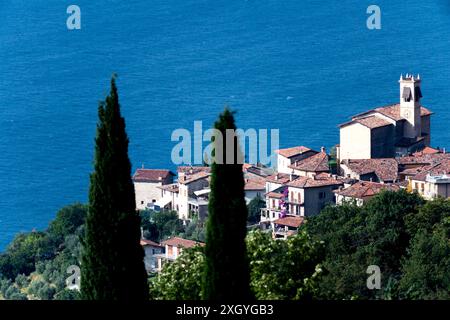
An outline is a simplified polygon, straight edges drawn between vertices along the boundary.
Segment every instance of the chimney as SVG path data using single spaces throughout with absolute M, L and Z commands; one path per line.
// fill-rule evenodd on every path
M 326 151 L 325 147 L 323 145 L 321 148 L 321 153 L 325 153 Z

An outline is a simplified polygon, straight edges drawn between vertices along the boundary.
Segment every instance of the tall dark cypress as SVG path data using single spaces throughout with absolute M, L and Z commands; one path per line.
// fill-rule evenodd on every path
M 131 165 L 128 155 L 128 145 L 129 141 L 125 129 L 125 120 L 121 115 L 115 77 L 112 77 L 110 95 L 100 105 L 98 110 L 99 120 L 96 137 L 94 171 L 90 177 L 89 208 L 85 226 L 85 234 L 82 240 L 83 248 L 81 266 L 81 294 L 83 299 L 90 300 L 106 300 L 139 301 L 148 300 L 148 292 L 147 277 L 143 261 L 144 253 L 140 243 L 140 219 L 135 207 L 135 195 L 134 188 L 131 178 Z
M 211 167 L 211 190 L 209 200 L 209 209 L 206 234 L 206 245 L 205 249 L 206 259 L 202 284 L 202 299 L 218 301 L 222 300 L 251 299 L 249 269 L 245 240 L 246 234 L 247 208 L 245 200 L 244 183 L 242 164 L 237 163 L 239 148 L 237 138 L 234 138 L 233 145 L 228 151 L 233 150 L 234 164 L 226 164 L 227 154 L 227 146 L 231 141 L 226 142 L 226 129 L 236 130 L 233 114 L 227 107 L 215 123 L 214 127 L 222 132 L 223 138 L 223 164 L 213 163 Z M 221 154 L 216 154 L 219 159 Z M 221 141 L 217 139 L 215 143 Z

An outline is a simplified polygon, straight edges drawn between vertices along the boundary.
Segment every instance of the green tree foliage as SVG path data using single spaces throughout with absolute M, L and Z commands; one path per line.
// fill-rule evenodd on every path
M 263 300 L 272 299 L 309 299 L 316 296 L 321 272 L 319 263 L 321 259 L 322 244 L 314 241 L 305 233 L 292 236 L 286 241 L 274 240 L 266 233 L 255 231 L 247 235 L 247 245 L 250 264 L 251 288 L 256 298 Z M 160 275 L 154 278 L 150 286 L 151 297 L 159 300 L 199 300 L 201 296 L 201 288 L 200 283 L 204 266 L 204 248 L 200 247 L 186 249 L 176 261 L 165 265 Z
M 361 298 L 361 299 L 394 298 L 398 296 L 398 282 L 401 276 L 401 262 L 406 253 L 411 238 L 406 221 L 417 215 L 419 207 L 423 204 L 423 200 L 416 194 L 411 194 L 403 190 L 397 192 L 387 191 L 383 192 L 369 200 L 363 207 L 358 207 L 354 204 L 325 208 L 318 216 L 310 218 L 304 227 L 314 238 L 325 242 L 326 254 L 323 264 L 324 274 L 319 285 L 320 298 L 344 299 Z M 378 265 L 382 273 L 382 290 L 369 290 L 366 285 L 367 277 L 366 270 L 369 265 Z
M 219 145 L 220 139 L 214 142 L 217 160 L 223 158 L 223 164 L 212 163 L 211 180 L 207 224 L 205 255 L 206 259 L 204 275 L 202 283 L 202 295 L 205 300 L 251 299 L 249 284 L 249 269 L 246 251 L 245 237 L 246 233 L 247 209 L 245 199 L 242 165 L 238 163 L 240 149 L 238 145 L 238 140 L 236 136 L 229 142 L 226 138 L 226 130 L 236 130 L 234 116 L 230 110 L 226 109 L 216 122 L 214 127 L 221 132 L 224 138 L 223 144 Z M 227 164 L 228 159 L 233 159 L 232 164 Z M 217 152 L 222 148 L 223 153 Z M 229 154 L 231 149 L 233 154 Z
M 128 139 L 125 129 L 125 120 L 121 115 L 115 77 L 111 81 L 111 88 L 110 93 L 105 102 L 100 104 L 98 112 L 99 116 L 95 149 L 94 171 L 91 175 L 89 198 L 89 210 L 85 225 L 86 231 L 82 240 L 83 248 L 81 271 L 81 291 L 83 299 L 92 300 L 115 300 L 140 301 L 148 299 L 148 292 L 147 277 L 143 261 L 144 253 L 140 243 L 140 219 L 135 207 L 135 197 L 134 188 L 131 178 L 131 165 L 128 156 Z
M 396 192 L 383 192 L 371 199 L 363 209 L 366 213 L 365 218 L 368 245 L 366 248 L 369 254 L 372 258 L 372 263 L 380 266 L 384 274 L 398 274 L 401 266 L 401 259 L 406 252 L 411 237 L 407 229 L 406 222 L 407 216 L 416 216 L 420 205 L 424 205 L 424 201 L 417 193 L 409 193 L 404 190 Z
M 261 209 L 266 207 L 266 203 L 264 199 L 258 194 L 256 197 L 251 200 L 247 206 L 248 208 L 248 222 L 252 224 L 258 223 L 260 219 L 261 213 Z
M 87 206 L 82 204 L 77 203 L 73 205 L 64 207 L 58 212 L 56 217 L 50 224 L 48 229 L 48 233 L 59 240 L 63 240 L 66 235 L 73 234 L 77 229 L 79 227 L 84 224 L 87 212 Z
M 257 299 L 262 300 L 278 300 L 309 299 L 313 298 L 316 294 L 318 280 L 321 274 L 320 263 L 322 259 L 322 244 L 313 240 L 304 232 L 291 236 L 285 241 L 275 240 L 270 237 L 270 234 L 259 231 L 251 231 L 247 238 L 248 253 L 250 262 L 251 278 L 251 287 Z
M 157 212 L 155 211 L 147 210 L 140 212 L 141 220 L 141 225 L 143 229 L 144 233 L 144 238 L 157 242 L 161 242 L 169 237 L 178 235 L 186 230 L 183 224 L 182 220 L 179 219 L 176 211 L 161 211 Z
M 15 279 L 19 274 L 23 274 L 27 275 L 34 271 L 35 263 L 40 260 L 52 259 L 56 253 L 56 245 L 52 239 L 44 232 L 32 232 L 30 233 L 25 233 L 17 235 L 11 244 L 7 248 L 6 252 L 0 256 L 0 276 L 10 279 Z
M 400 296 L 409 299 L 450 299 L 450 199 L 444 199 L 440 198 L 426 203 L 415 217 L 409 217 L 408 224 L 410 231 L 414 236 L 408 251 L 409 255 L 403 262 L 403 275 L 400 281 Z
M 152 299 L 159 300 L 200 300 L 201 290 L 201 282 L 204 265 L 204 256 L 202 247 L 193 247 L 195 248 L 184 249 L 182 253 L 177 259 L 176 261 L 168 263 L 164 266 L 162 272 L 157 276 L 153 278 L 150 284 L 150 294 Z

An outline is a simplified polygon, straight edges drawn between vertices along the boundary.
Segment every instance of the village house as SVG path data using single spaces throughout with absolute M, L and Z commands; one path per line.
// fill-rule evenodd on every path
M 144 239 L 140 239 L 140 243 L 144 250 L 145 255 L 144 260 L 145 270 L 146 268 L 147 273 L 153 273 L 157 271 L 158 267 L 158 262 L 157 255 L 162 254 L 164 251 L 164 247 L 157 243 L 150 240 Z
M 272 239 L 281 239 L 285 240 L 290 236 L 298 233 L 299 227 L 305 222 L 304 217 L 296 216 L 288 216 L 275 220 L 271 223 L 272 225 Z
M 135 173 L 132 178 L 134 184 L 136 204 L 136 208 L 139 210 L 144 210 L 150 207 L 156 203 L 162 196 L 161 191 L 159 187 L 173 183 L 173 177 L 176 175 L 169 170 L 151 169 L 137 169 Z
M 347 203 L 354 203 L 359 206 L 361 206 L 368 200 L 379 193 L 383 190 L 396 191 L 400 190 L 400 186 L 392 184 L 388 184 L 380 183 L 365 181 L 360 181 L 346 188 L 340 189 L 334 191 L 336 199 L 336 204 L 341 205 Z
M 195 193 L 197 191 L 207 191 L 204 193 L 199 194 L 204 195 L 208 193 L 210 182 L 209 180 L 210 176 L 210 169 L 191 173 L 185 173 L 179 176 L 178 183 L 179 188 L 178 205 L 178 212 L 180 220 L 187 220 L 192 219 L 193 215 L 197 215 L 201 212 L 202 216 L 206 216 L 207 202 L 204 198 L 198 196 L 200 195 Z
M 380 159 L 350 159 L 342 160 L 339 167 L 340 175 L 346 178 L 350 178 L 359 180 L 376 182 L 387 183 L 397 182 L 398 178 L 398 163 L 396 159 L 390 158 L 382 158 Z
M 340 144 L 337 150 L 338 160 L 353 159 L 392 158 L 403 155 L 409 154 L 430 145 L 431 138 L 430 125 L 431 111 L 421 105 L 422 92 L 421 91 L 421 81 L 420 76 L 406 75 L 406 77 L 401 76 L 399 81 L 400 85 L 400 103 L 381 107 L 353 116 L 351 121 L 340 125 Z
M 293 164 L 288 167 L 294 175 L 311 177 L 318 174 L 330 171 L 329 161 L 329 157 L 325 150 L 323 146 L 320 152 L 314 155 L 304 159 L 300 160 L 296 160 Z
M 281 186 L 276 189 L 265 194 L 266 207 L 261 209 L 260 225 L 263 229 L 267 229 L 271 223 L 287 213 L 287 192 L 288 188 L 285 186 Z
M 159 272 L 161 271 L 165 263 L 169 262 L 174 261 L 179 257 L 183 250 L 197 246 L 204 246 L 205 244 L 201 242 L 190 240 L 185 239 L 178 237 L 172 237 L 162 242 L 161 244 L 164 248 L 164 253 L 156 254 L 155 257 L 157 260 L 157 266 L 156 271 Z
M 264 178 L 244 178 L 245 184 L 244 186 L 245 196 L 246 203 L 249 204 L 251 200 L 252 200 L 257 197 L 264 198 L 264 195 L 266 186 L 266 182 Z
M 318 214 L 327 204 L 335 204 L 335 199 L 333 191 L 344 185 L 343 180 L 335 175 L 333 175 L 326 173 L 322 173 L 309 177 L 301 176 L 287 183 L 288 191 L 288 211 L 291 215 L 306 216 L 310 216 Z
M 277 156 L 277 169 L 276 167 L 278 173 L 283 173 L 288 174 L 292 173 L 292 169 L 288 167 L 298 161 L 299 161 L 314 155 L 318 153 L 318 152 L 303 146 L 293 147 L 289 148 L 276 150 Z
M 417 192 L 425 198 L 425 199 L 430 200 L 434 199 L 438 197 L 450 198 L 450 158 L 446 158 L 436 164 L 428 166 L 424 170 L 409 178 L 410 182 L 410 186 L 413 192 Z

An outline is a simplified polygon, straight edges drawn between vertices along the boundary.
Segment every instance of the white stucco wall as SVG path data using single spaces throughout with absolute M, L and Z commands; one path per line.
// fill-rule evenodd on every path
M 341 160 L 346 159 L 371 159 L 371 130 L 368 128 L 358 123 L 353 124 L 340 128 L 340 152 Z
M 162 190 L 157 187 L 162 185 L 162 182 L 153 183 L 149 182 L 134 182 L 136 205 L 137 209 L 141 210 L 145 209 L 146 205 L 154 201 L 158 201 L 162 196 Z

